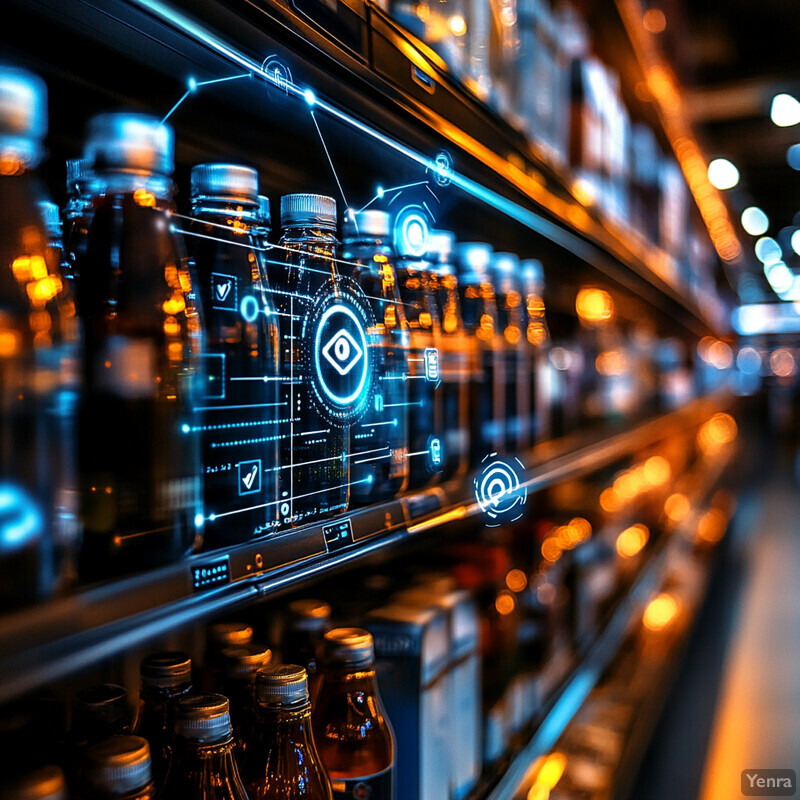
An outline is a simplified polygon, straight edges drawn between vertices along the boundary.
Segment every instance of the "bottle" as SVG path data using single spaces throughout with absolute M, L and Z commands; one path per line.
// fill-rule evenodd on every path
M 492 251 L 488 243 L 470 242 L 458 245 L 459 283 L 465 327 L 476 343 L 477 360 L 471 370 L 470 407 L 471 423 L 470 427 L 471 465 L 476 467 L 490 452 L 500 453 L 504 451 L 503 422 L 506 412 L 503 346 L 500 335 L 496 297 L 489 273 Z
M 64 250 L 64 276 L 75 288 L 76 264 L 85 254 L 88 230 L 94 207 L 94 199 L 103 194 L 103 186 L 91 164 L 84 158 L 67 159 L 66 166 L 66 187 L 67 201 L 64 209 L 62 231 Z
M 318 800 L 332 800 L 331 784 L 317 750 L 312 728 L 311 707 L 305 670 L 300 666 L 286 664 L 263 669 L 258 672 L 256 682 L 256 720 L 243 768 L 244 779 L 250 800 L 295 800 L 300 797 Z
M 281 432 L 281 477 L 279 514 L 282 525 L 296 525 L 348 510 L 350 480 L 349 423 L 361 416 L 371 394 L 372 369 L 365 336 L 370 313 L 355 284 L 340 276 L 336 260 L 336 205 L 334 199 L 320 195 L 294 194 L 281 197 L 281 221 L 283 232 L 279 247 L 283 260 L 271 262 L 276 276 L 271 282 L 280 288 L 275 301 L 283 321 L 281 340 L 281 402 L 289 420 Z
M 444 458 L 442 478 L 447 480 L 464 475 L 469 465 L 469 377 L 470 348 L 473 344 L 472 338 L 467 336 L 464 328 L 456 273 L 451 260 L 455 244 L 455 236 L 449 231 L 433 230 L 429 232 L 427 257 L 431 264 L 431 284 L 435 302 L 442 326 L 441 346 L 439 356 L 442 385 Z
M 66 585 L 70 577 L 65 573 L 71 550 L 77 546 L 75 463 L 72 458 L 79 327 L 74 301 L 61 274 L 59 249 L 51 245 L 39 203 L 47 199 L 37 169 L 43 154 L 43 143 L 47 130 L 47 90 L 40 78 L 28 71 L 9 66 L 0 66 L 0 225 L 0 461 L 0 613 L 42 600 Z
M 271 232 L 271 205 L 268 197 L 262 195 L 258 195 L 258 221 L 253 229 L 258 241 L 259 246 L 266 251 L 270 248 L 269 239 Z
M 82 796 L 86 800 L 154 800 L 156 788 L 152 778 L 150 751 L 147 741 L 139 736 L 120 735 L 111 737 L 91 747 L 87 752 L 84 782 L 85 789 Z
M 366 210 L 347 214 L 343 226 L 344 245 L 339 273 L 353 279 L 368 298 L 375 323 L 367 332 L 368 347 L 373 352 L 376 369 L 376 392 L 362 417 L 353 423 L 350 436 L 352 497 L 353 503 L 361 505 L 393 497 L 405 489 L 408 482 L 408 440 L 407 436 L 408 400 L 407 380 L 409 337 L 408 326 L 400 296 L 390 240 L 390 215 L 384 211 Z
M 172 561 L 191 551 L 201 539 L 203 522 L 198 429 L 202 387 L 202 330 L 194 267 L 169 214 L 172 202 L 173 130 L 151 116 L 109 112 L 90 119 L 85 156 L 103 180 L 105 194 L 94 198 L 94 209 L 87 234 L 85 253 L 76 263 L 78 306 L 84 322 L 83 394 L 79 414 L 79 460 L 84 538 L 80 564 L 83 579 L 92 580 Z
M 141 686 L 139 711 L 134 730 L 135 734 L 146 739 L 150 744 L 153 772 L 157 787 L 162 784 L 173 749 L 174 707 L 176 700 L 192 693 L 191 660 L 187 654 L 179 651 L 167 651 L 149 655 L 143 659 L 140 665 Z
M 114 735 L 130 734 L 132 730 L 132 719 L 131 710 L 128 704 L 128 694 L 126 688 L 117 684 L 108 683 L 82 688 L 76 693 L 72 706 L 72 724 L 69 737 L 69 760 L 75 774 L 79 775 L 83 767 L 84 756 L 89 747 Z
M 320 676 L 318 666 L 324 634 L 330 629 L 331 607 L 327 602 L 312 598 L 300 598 L 288 603 L 282 646 L 282 656 L 284 663 L 298 663 L 305 668 L 308 676 L 309 692 L 312 704 L 315 700 Z
M 216 690 L 220 680 L 223 663 L 222 654 L 225 649 L 229 647 L 246 645 L 253 641 L 253 628 L 248 623 L 233 621 L 224 621 L 210 624 L 207 628 L 202 674 L 200 681 L 201 689 L 204 693 L 210 693 Z
M 6 781 L 4 786 L 0 787 L 0 800 L 67 800 L 67 789 L 65 775 L 57 765 L 48 765 Z
M 519 259 L 514 253 L 494 252 L 491 264 L 491 269 L 498 312 L 499 332 L 502 337 L 505 364 L 504 368 L 506 408 L 504 418 L 504 434 L 505 452 L 515 456 L 523 454 L 529 444 L 528 422 L 530 411 L 529 377 L 530 361 L 530 350 L 526 335 L 527 321 L 525 317 L 522 286 L 519 274 Z
M 335 628 L 325 633 L 323 673 L 312 716 L 320 755 L 331 779 L 334 798 L 338 800 L 355 797 L 368 797 L 380 800 L 394 797 L 395 738 L 379 693 L 375 674 L 373 641 L 370 633 L 360 628 Z
M 550 360 L 551 341 L 543 296 L 544 292 L 544 275 L 542 263 L 536 259 L 527 259 L 520 263 L 527 315 L 527 330 L 526 337 L 531 348 L 531 361 L 528 373 L 530 378 L 529 391 L 531 412 L 529 426 L 534 444 L 546 441 L 552 434 L 551 403 L 556 375 Z
M 439 357 L 441 342 L 441 323 L 432 291 L 430 265 L 417 254 L 399 252 L 397 271 L 398 284 L 410 331 L 407 378 L 408 384 L 408 444 L 409 474 L 408 489 L 419 489 L 437 483 L 441 478 L 445 458 L 443 436 L 443 404 Z
M 272 652 L 266 645 L 250 643 L 225 648 L 221 654 L 221 679 L 219 683 L 219 691 L 229 699 L 232 728 L 237 747 L 237 757 L 241 758 L 245 751 L 253 725 L 255 705 L 255 681 L 258 670 L 268 666 L 272 660 Z
M 228 699 L 219 693 L 180 698 L 176 705 L 175 726 L 176 748 L 163 789 L 159 794 L 160 800 L 249 800 L 241 779 L 234 753 L 235 744 L 232 732 Z
M 235 164 L 208 163 L 194 166 L 191 172 L 192 220 L 188 226 L 188 240 L 196 266 L 206 334 L 206 395 L 203 402 L 208 422 L 202 432 L 204 506 L 205 510 L 204 549 L 222 548 L 274 532 L 277 518 L 277 490 L 280 468 L 278 450 L 278 365 L 279 329 L 258 230 L 261 223 L 256 170 Z

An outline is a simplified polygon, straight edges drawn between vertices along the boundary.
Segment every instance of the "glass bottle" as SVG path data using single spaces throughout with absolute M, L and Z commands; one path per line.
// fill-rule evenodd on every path
M 218 691 L 229 699 L 232 728 L 237 747 L 237 757 L 241 758 L 246 749 L 253 723 L 255 706 L 255 681 L 258 670 L 266 667 L 272 660 L 272 651 L 264 645 L 251 643 L 225 648 L 221 655 L 222 669 Z
M 498 312 L 499 332 L 502 337 L 504 356 L 505 395 L 506 405 L 504 424 L 505 451 L 515 456 L 524 453 L 529 444 L 528 424 L 531 404 L 529 390 L 530 349 L 526 335 L 527 322 L 525 312 L 518 256 L 512 253 L 496 252 L 492 256 L 491 269 Z
M 418 489 L 437 483 L 441 478 L 444 460 L 443 423 L 443 404 L 439 357 L 441 342 L 441 323 L 432 291 L 430 265 L 417 254 L 399 253 L 397 269 L 398 285 L 410 331 L 407 377 L 408 387 L 408 444 L 409 474 L 408 489 Z
M 95 198 L 103 194 L 102 184 L 90 163 L 85 158 L 67 159 L 66 166 L 66 188 L 67 200 L 64 210 L 62 232 L 64 248 L 64 276 L 74 287 L 76 275 L 76 264 L 86 253 L 88 227 L 91 221 Z
M 194 269 L 170 213 L 172 205 L 173 131 L 153 116 L 109 112 L 90 119 L 85 156 L 102 179 L 105 193 L 93 199 L 94 207 L 86 238 L 85 254 L 76 262 L 78 307 L 84 323 L 83 391 L 79 414 L 79 460 L 84 537 L 80 569 L 85 579 L 93 580 L 113 574 L 147 568 L 179 558 L 199 542 L 203 524 L 198 427 L 203 384 L 201 318 Z
M 266 250 L 270 247 L 269 243 L 269 239 L 271 232 L 271 205 L 268 197 L 259 194 L 258 199 L 258 221 L 253 230 L 258 240 L 258 245 Z
M 141 683 L 139 711 L 134 730 L 135 734 L 148 740 L 151 749 L 153 773 L 157 787 L 161 785 L 173 750 L 174 708 L 176 700 L 192 693 L 192 663 L 188 655 L 180 651 L 167 651 L 146 656 L 140 664 L 140 675 Z
M 212 163 L 193 166 L 191 173 L 192 220 L 187 227 L 188 241 L 197 271 L 206 337 L 206 394 L 203 402 L 207 420 L 202 432 L 204 506 L 205 510 L 204 549 L 231 546 L 276 530 L 278 477 L 280 470 L 278 450 L 278 368 L 279 328 L 258 231 L 260 225 L 257 171 L 248 167 L 234 164 Z
M 531 409 L 529 426 L 534 444 L 548 440 L 552 434 L 551 405 L 556 375 L 550 360 L 551 341 L 544 300 L 544 275 L 542 263 L 536 259 L 527 259 L 520 263 L 527 315 L 527 330 L 526 337 L 531 348 L 532 361 L 529 368 Z
M 352 497 L 353 502 L 361 505 L 393 497 L 405 489 L 408 481 L 407 437 L 408 395 L 406 376 L 408 369 L 409 340 L 408 327 L 399 293 L 393 253 L 390 243 L 390 216 L 387 212 L 372 209 L 348 214 L 343 225 L 343 246 L 340 273 L 353 279 L 368 298 L 375 324 L 367 331 L 368 346 L 373 353 L 376 369 L 375 394 L 361 418 L 353 422 L 350 438 Z
M 26 774 L 12 778 L 4 778 L 4 784 L 0 789 L 0 799 L 5 800 L 67 800 L 67 783 L 63 772 L 57 765 L 47 765 Z
M 206 641 L 200 681 L 201 691 L 208 693 L 216 691 L 220 680 L 222 665 L 222 652 L 229 647 L 249 644 L 253 638 L 253 627 L 247 623 L 239 621 L 223 621 L 210 624 L 206 630 Z
M 74 301 L 60 270 L 61 255 L 57 246 L 52 248 L 39 203 L 47 198 L 38 172 L 47 128 L 47 90 L 40 78 L 26 70 L 0 65 L 0 291 L 0 523 L 0 613 L 46 598 L 66 583 L 63 569 L 77 544 L 76 497 L 76 467 L 72 457 L 79 329 Z
M 281 399 L 288 421 L 281 433 L 281 478 L 279 516 L 283 525 L 297 525 L 347 510 L 349 503 L 350 470 L 348 425 L 365 401 L 359 385 L 368 383 L 369 371 L 366 342 L 366 326 L 349 305 L 346 312 L 341 307 L 342 284 L 335 256 L 336 246 L 336 200 L 321 195 L 291 194 L 281 199 L 281 221 L 283 232 L 278 249 L 281 254 L 271 264 L 271 282 L 276 288 L 276 303 L 282 323 L 281 346 Z
M 465 328 L 475 341 L 477 358 L 471 373 L 470 406 L 471 424 L 470 428 L 471 464 L 476 467 L 488 454 L 504 452 L 503 421 L 506 412 L 503 346 L 500 334 L 496 298 L 489 271 L 493 250 L 488 244 L 476 242 L 458 244 L 459 284 Z
M 232 732 L 228 699 L 219 694 L 208 694 L 182 698 L 176 703 L 175 726 L 176 746 L 164 787 L 159 794 L 160 800 L 247 800 L 248 796 L 241 779 L 234 753 L 235 742 Z
M 312 598 L 299 598 L 288 603 L 282 646 L 282 660 L 287 663 L 297 663 L 305 668 L 308 676 L 309 695 L 314 703 L 319 676 L 318 664 L 325 632 L 330 629 L 331 607 L 327 602 Z
M 332 800 L 331 784 L 316 747 L 312 728 L 311 709 L 305 669 L 296 665 L 279 665 L 258 671 L 256 687 L 256 720 L 244 764 L 243 773 L 250 800 L 295 800 L 300 797 L 316 800 Z
M 375 673 L 372 635 L 360 628 L 335 628 L 326 633 L 324 639 L 324 663 L 320 685 L 312 715 L 319 753 L 331 779 L 334 798 L 368 797 L 380 800 L 394 797 L 395 739 L 379 693 Z
M 462 316 L 457 277 L 451 260 L 456 240 L 451 231 L 433 230 L 429 232 L 427 257 L 431 264 L 431 285 L 442 328 L 441 345 L 439 357 L 442 384 L 444 464 L 442 478 L 446 480 L 464 475 L 469 465 L 469 378 L 470 348 L 473 344 L 472 338 L 466 335 Z
M 117 735 L 109 738 L 93 746 L 87 751 L 82 796 L 85 800 L 154 800 L 156 789 L 152 779 L 150 749 L 147 741 L 139 736 L 125 735 Z

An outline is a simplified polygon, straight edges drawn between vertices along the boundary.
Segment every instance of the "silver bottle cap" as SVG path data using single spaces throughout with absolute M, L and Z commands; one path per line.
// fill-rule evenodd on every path
M 33 73 L 13 66 L 3 65 L 0 69 L 0 156 L 18 160 L 33 166 L 40 160 L 43 151 L 42 142 L 47 132 L 47 89 L 43 80 Z
M 496 252 L 493 257 L 492 264 L 493 268 L 500 274 L 505 275 L 512 275 L 517 273 L 519 269 L 519 259 L 517 255 L 507 252 Z
M 140 677 L 143 685 L 159 688 L 174 688 L 191 682 L 191 658 L 183 651 L 166 651 L 149 655 L 142 660 L 140 667 Z
M 5 800 L 67 800 L 66 787 L 66 780 L 63 772 L 58 766 L 48 765 L 9 782 L 0 790 L 0 796 Z
M 302 666 L 282 664 L 259 670 L 256 677 L 256 698 L 258 703 L 262 705 L 277 705 L 281 706 L 307 702 L 309 697 L 306 671 Z
M 170 176 L 174 170 L 174 135 L 171 127 L 161 122 L 159 118 L 142 114 L 113 112 L 97 115 L 89 121 L 88 134 L 84 157 L 96 171 L 119 171 Z
M 455 247 L 455 236 L 452 232 L 444 230 L 430 230 L 427 241 L 428 247 L 427 259 L 434 263 L 444 264 L 449 262 Z
M 459 244 L 457 249 L 460 264 L 462 268 L 480 274 L 484 274 L 489 269 L 492 259 L 493 250 L 489 244 L 480 242 L 464 242 Z
M 128 694 L 126 688 L 120 685 L 109 683 L 82 688 L 76 694 L 74 702 L 76 714 L 84 714 L 107 721 L 112 721 L 116 719 L 122 714 L 127 712 Z
M 151 754 L 148 742 L 142 737 L 130 735 L 117 735 L 96 744 L 89 748 L 86 754 L 85 776 L 87 781 L 94 789 L 114 795 L 125 795 L 145 788 L 152 780 Z
M 224 671 L 229 678 L 236 679 L 244 679 L 254 676 L 259 669 L 268 665 L 272 658 L 272 652 L 267 646 L 251 643 L 226 647 L 221 653 Z
M 350 664 L 361 663 L 374 660 L 373 636 L 367 631 L 360 628 L 334 628 L 324 634 L 325 660 L 331 662 Z
M 258 187 L 258 174 L 256 170 L 242 165 L 222 163 L 204 163 L 191 168 L 191 199 L 193 203 L 204 200 L 220 200 L 236 204 L 259 205 Z
M 389 236 L 391 225 L 391 217 L 389 213 L 375 209 L 369 209 L 357 212 L 347 212 L 343 224 L 343 235 L 344 239 L 362 236 L 381 238 Z
M 314 194 L 292 194 L 281 197 L 281 224 L 283 228 L 292 227 L 317 227 L 332 230 L 336 230 L 336 200 L 330 197 Z
M 43 220 L 49 236 L 53 240 L 60 240 L 62 233 L 62 225 L 60 211 L 58 205 L 50 201 L 40 201 L 39 206 L 42 212 Z
M 228 699 L 220 694 L 207 694 L 180 698 L 175 705 L 175 731 L 176 735 L 193 742 L 204 743 L 214 743 L 226 740 L 232 733 Z

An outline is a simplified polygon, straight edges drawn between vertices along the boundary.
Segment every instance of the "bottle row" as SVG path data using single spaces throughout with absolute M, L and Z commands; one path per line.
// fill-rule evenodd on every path
M 0 333 L 3 536 L 0 558 L 2 608 L 16 607 L 80 580 L 92 581 L 169 562 L 198 549 L 226 547 L 468 474 L 490 453 L 523 455 L 535 442 L 570 431 L 584 420 L 608 418 L 680 404 L 695 391 L 685 355 L 675 339 L 659 340 L 645 320 L 630 336 L 616 323 L 611 295 L 591 286 L 576 293 L 577 319 L 558 342 L 551 341 L 540 262 L 428 228 L 424 215 L 371 208 L 345 214 L 340 242 L 335 200 L 316 194 L 285 194 L 280 203 L 281 237 L 272 242 L 269 201 L 259 194 L 257 170 L 231 163 L 199 163 L 191 171 L 191 210 L 180 214 L 174 199 L 174 134 L 169 126 L 144 114 L 104 113 L 89 120 L 84 158 L 68 164 L 70 197 L 63 214 L 44 198 L 38 174 L 47 127 L 45 86 L 35 75 L 6 67 L 0 75 L 0 138 L 4 161 L 0 177 L 2 273 Z

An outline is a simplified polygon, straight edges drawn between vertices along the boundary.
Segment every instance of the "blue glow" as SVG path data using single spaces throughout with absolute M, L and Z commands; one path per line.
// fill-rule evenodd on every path
M 364 477 L 364 483 L 368 484 L 372 484 L 374 481 L 374 474 L 370 474 Z
M 3 484 L 0 488 L 0 517 L 4 521 L 0 525 L 0 549 L 7 550 L 23 546 L 28 542 L 36 540 L 42 534 L 43 519 L 40 511 L 34 499 L 22 488 L 12 484 Z
M 181 431 L 185 434 L 189 433 L 191 429 L 189 425 L 185 423 L 181 426 Z
M 187 83 L 189 91 L 194 92 L 197 88 L 197 82 L 195 78 L 194 77 L 190 77 Z
M 378 185 L 376 192 L 376 194 L 378 198 L 382 198 L 384 195 L 384 191 L 382 187 Z
M 208 516 L 209 521 L 214 521 L 216 518 L 216 514 L 212 513 Z
M 202 514 L 199 513 L 195 515 L 194 521 L 195 527 L 202 527 L 204 520 L 204 518 Z
M 313 91 L 309 87 L 303 91 L 303 96 L 306 102 L 309 106 L 313 106 L 317 103 L 316 97 Z
M 255 321 L 258 316 L 260 309 L 259 304 L 255 297 L 251 295 L 246 295 L 241 299 L 240 310 L 242 315 L 246 322 L 251 323 Z

